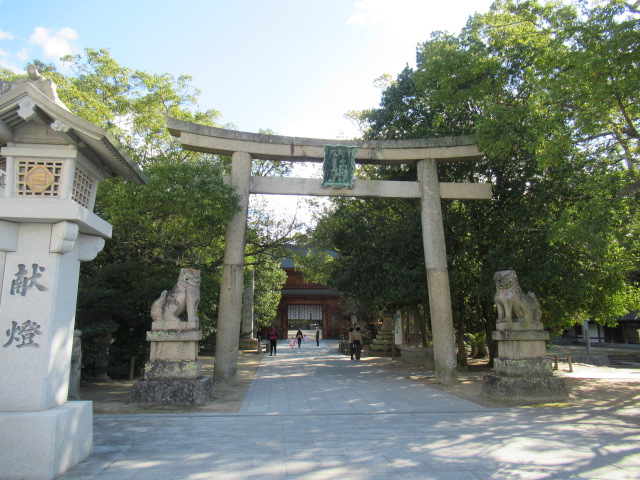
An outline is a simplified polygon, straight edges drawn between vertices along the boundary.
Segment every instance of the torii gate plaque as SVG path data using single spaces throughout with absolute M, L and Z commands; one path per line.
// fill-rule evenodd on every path
M 246 225 L 249 197 L 250 193 L 331 196 L 416 198 L 421 200 L 421 214 L 437 381 L 446 385 L 457 384 L 457 376 L 453 325 L 441 204 L 440 199 L 466 199 L 491 200 L 491 185 L 475 183 L 438 183 L 437 163 L 478 159 L 482 156 L 475 145 L 473 137 L 383 141 L 340 141 L 342 147 L 357 147 L 353 150 L 355 163 L 396 165 L 410 163 L 417 164 L 418 182 L 359 180 L 349 188 L 339 188 L 347 185 L 332 185 L 323 179 L 280 177 L 251 177 L 252 158 L 306 162 L 322 162 L 325 157 L 325 147 L 336 141 L 248 133 L 210 127 L 168 118 L 167 122 L 170 133 L 180 139 L 183 148 L 194 151 L 232 156 L 232 168 L 230 182 L 240 196 L 240 210 L 228 224 L 220 299 L 214 379 L 228 381 L 236 376 L 241 316 Z

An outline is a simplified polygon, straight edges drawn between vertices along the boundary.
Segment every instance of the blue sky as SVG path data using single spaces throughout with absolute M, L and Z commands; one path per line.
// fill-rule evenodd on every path
M 256 132 L 267 127 L 278 134 L 331 139 L 356 137 L 359 133 L 343 115 L 348 111 L 375 107 L 379 103 L 380 91 L 373 86 L 374 80 L 384 74 L 397 75 L 406 64 L 415 66 L 415 50 L 418 43 L 428 39 L 433 30 L 446 30 L 457 33 L 474 12 L 487 12 L 492 0 L 153 0 L 56 0 L 0 0 L 0 65 L 21 72 L 34 57 L 51 64 L 65 54 L 81 54 L 84 48 L 108 48 L 115 60 L 125 67 L 175 75 L 191 74 L 195 86 L 201 90 L 200 109 L 216 109 L 223 114 L 223 124 L 232 124 L 239 130 Z

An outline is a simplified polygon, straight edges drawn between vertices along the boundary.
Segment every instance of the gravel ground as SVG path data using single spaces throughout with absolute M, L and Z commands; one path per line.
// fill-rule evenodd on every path
M 569 397 L 565 402 L 560 403 L 538 404 L 537 407 L 578 407 L 596 409 L 613 413 L 617 412 L 625 416 L 640 415 L 640 368 L 623 368 L 599 367 L 577 363 L 573 363 L 573 372 L 569 372 L 569 363 L 559 362 L 558 369 L 554 374 L 565 379 Z M 485 361 L 471 361 L 467 371 L 460 371 L 458 384 L 454 386 L 445 386 L 437 383 L 434 372 L 402 365 L 399 361 L 392 362 L 388 359 L 376 359 L 375 361 L 381 368 L 392 369 L 413 380 L 490 408 L 510 407 L 517 406 L 527 407 L 531 406 L 495 401 L 484 396 L 481 392 L 483 375 L 491 372 Z

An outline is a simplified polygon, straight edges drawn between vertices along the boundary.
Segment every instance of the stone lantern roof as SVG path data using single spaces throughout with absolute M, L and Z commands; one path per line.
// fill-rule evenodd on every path
M 76 146 L 104 177 L 122 177 L 129 181 L 139 184 L 147 183 L 146 177 L 114 137 L 105 130 L 90 123 L 71 113 L 55 95 L 55 90 L 49 92 L 49 97 L 33 83 L 26 82 L 12 85 L 9 90 L 6 81 L 2 83 L 0 91 L 8 90 L 4 94 L 0 95 L 0 148 L 17 141 L 15 131 L 25 124 L 32 121 L 49 128 L 47 143 Z M 42 139 L 38 140 L 34 139 L 34 143 L 42 142 Z
M 29 76 L 14 82 L 0 82 L 0 222 L 6 230 L 25 222 L 59 224 L 74 231 L 107 238 L 111 238 L 111 225 L 93 213 L 98 184 L 106 178 L 120 177 L 137 184 L 147 184 L 146 177 L 119 143 L 107 131 L 88 122 L 71 113 L 57 96 L 55 84 L 39 75 L 35 67 L 29 66 Z

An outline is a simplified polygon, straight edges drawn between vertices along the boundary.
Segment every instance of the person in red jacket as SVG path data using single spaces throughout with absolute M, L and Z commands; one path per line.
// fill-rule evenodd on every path
M 277 347 L 278 332 L 276 331 L 275 327 L 272 326 L 270 331 L 268 332 L 267 337 L 269 339 L 270 343 L 270 356 L 274 355 L 275 356 L 276 355 Z

